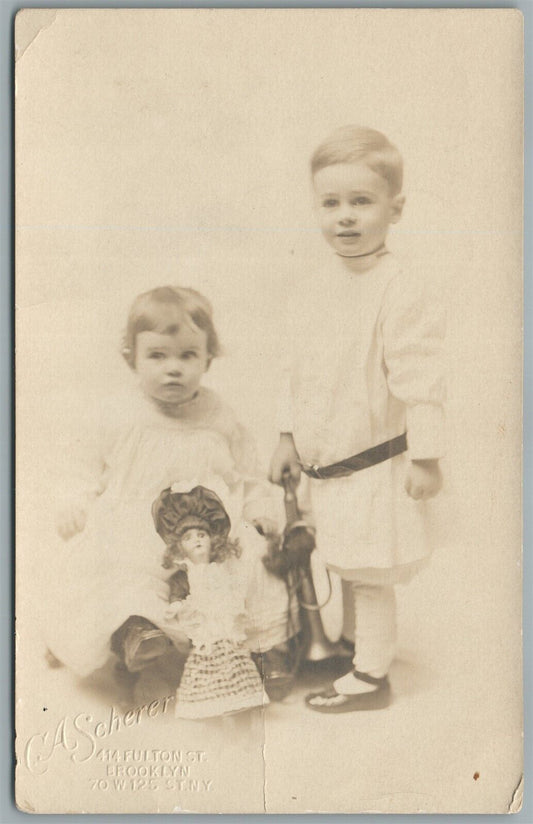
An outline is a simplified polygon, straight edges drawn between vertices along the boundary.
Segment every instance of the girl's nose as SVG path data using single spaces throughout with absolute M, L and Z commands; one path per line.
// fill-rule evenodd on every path
M 168 374 L 175 376 L 180 375 L 182 371 L 180 362 L 176 359 L 170 359 L 167 364 L 167 370 Z

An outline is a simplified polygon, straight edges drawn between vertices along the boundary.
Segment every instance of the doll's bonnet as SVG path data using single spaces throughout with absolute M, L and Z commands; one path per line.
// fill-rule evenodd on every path
M 152 514 L 156 530 L 167 545 L 172 544 L 190 528 L 204 529 L 213 537 L 228 538 L 231 526 L 230 519 L 220 499 L 216 493 L 205 487 L 198 485 L 186 492 L 173 492 L 171 487 L 163 490 L 155 501 L 152 507 Z

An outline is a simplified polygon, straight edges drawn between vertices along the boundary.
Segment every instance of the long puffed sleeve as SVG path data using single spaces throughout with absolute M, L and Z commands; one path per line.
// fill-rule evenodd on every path
M 260 471 L 255 441 L 246 428 L 238 422 L 234 423 L 230 443 L 230 449 L 235 462 L 235 469 L 244 485 L 244 505 L 243 518 L 248 521 L 266 517 L 275 520 L 276 506 L 271 486 Z
M 287 356 L 281 364 L 278 377 L 278 393 L 276 411 L 276 428 L 279 433 L 292 433 L 293 429 L 292 397 L 291 392 L 291 371 L 289 358 Z
M 65 434 L 62 455 L 56 466 L 59 506 L 69 503 L 74 503 L 85 508 L 105 490 L 107 481 L 107 468 L 105 459 L 106 445 L 106 437 L 99 410 L 95 410 L 85 415 L 82 420 L 78 420 L 74 430 Z
M 293 433 L 294 425 L 294 412 L 291 382 L 293 369 L 297 358 L 295 344 L 299 337 L 303 338 L 305 334 L 305 325 L 306 311 L 302 305 L 302 299 L 301 288 L 307 288 L 308 280 L 308 273 L 306 269 L 304 285 L 297 289 L 294 283 L 289 287 L 283 312 L 280 339 L 278 340 L 276 356 L 278 365 L 277 376 L 275 423 L 276 429 L 279 433 Z
M 433 459 L 442 457 L 445 450 L 444 418 L 445 382 L 443 358 L 443 343 L 445 332 L 445 312 L 441 302 L 433 298 L 426 284 L 400 276 L 393 279 L 385 292 L 381 320 L 387 380 L 390 392 L 406 405 L 406 419 L 410 459 Z

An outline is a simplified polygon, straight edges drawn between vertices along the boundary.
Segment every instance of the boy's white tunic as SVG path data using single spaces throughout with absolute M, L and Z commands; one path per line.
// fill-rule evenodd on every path
M 391 582 L 399 579 L 430 552 L 425 532 L 425 502 L 412 500 L 403 489 L 407 459 L 439 458 L 443 453 L 443 417 L 444 383 L 441 351 L 445 325 L 442 307 L 427 300 L 425 285 L 404 275 L 397 262 L 386 250 L 359 260 L 358 271 L 349 271 L 338 256 L 332 259 L 329 266 L 307 274 L 308 291 L 301 293 L 291 318 L 294 347 L 289 383 L 281 409 L 281 431 L 292 431 L 301 461 L 326 467 L 408 431 L 409 452 L 345 478 L 310 481 L 312 510 L 317 530 L 317 549 L 329 566 L 338 570 L 395 569 Z

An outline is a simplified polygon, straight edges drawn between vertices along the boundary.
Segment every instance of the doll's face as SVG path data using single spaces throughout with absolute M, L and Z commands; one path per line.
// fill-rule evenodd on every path
M 186 558 L 195 564 L 205 564 L 210 562 L 211 538 L 208 532 L 199 528 L 190 528 L 181 537 L 179 541 L 179 546 Z

